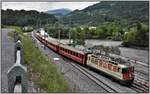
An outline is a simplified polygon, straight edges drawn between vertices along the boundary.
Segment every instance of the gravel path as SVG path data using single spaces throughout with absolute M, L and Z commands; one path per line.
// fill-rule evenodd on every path
M 15 30 L 11 29 L 2 29 L 2 56 L 1 71 L 1 92 L 4 93 L 8 93 L 8 89 L 7 78 L 7 73 L 10 67 L 15 63 L 14 58 L 14 48 L 15 44 L 13 40 L 14 39 L 12 39 L 8 36 L 8 32 L 11 32 Z M 38 92 L 38 90 L 36 90 L 33 84 L 33 82 L 28 80 L 28 92 Z
M 2 29 L 2 56 L 1 71 L 1 92 L 3 93 L 7 93 L 8 91 L 7 87 L 8 89 L 7 79 L 7 72 L 10 67 L 14 64 L 14 44 L 13 40 L 10 39 L 7 34 L 9 33 L 7 32 L 11 32 L 15 30 L 12 29 Z

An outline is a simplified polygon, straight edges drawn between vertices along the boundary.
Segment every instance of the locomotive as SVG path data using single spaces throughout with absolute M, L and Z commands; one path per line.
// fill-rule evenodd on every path
M 87 51 L 82 51 L 75 48 L 59 42 L 59 41 L 52 39 L 51 39 L 48 37 L 46 37 L 39 32 L 36 32 L 35 35 L 36 38 L 42 43 L 49 48 L 58 53 L 61 54 L 61 55 L 73 60 L 82 65 L 87 66 L 85 67 L 90 67 L 100 71 L 108 75 L 113 78 L 117 79 L 120 82 L 124 84 L 131 84 L 134 80 L 134 67 L 131 63 L 131 62 L 120 57 L 117 58 L 116 56 L 112 55 L 109 57 L 104 55 L 100 55 L 98 56 L 91 53 L 85 52 Z

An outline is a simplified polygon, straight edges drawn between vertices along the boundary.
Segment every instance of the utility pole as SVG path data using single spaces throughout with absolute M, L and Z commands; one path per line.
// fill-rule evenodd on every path
M 69 44 L 71 44 L 71 31 L 70 33 L 71 28 L 69 31 Z
M 38 24 L 39 20 L 37 20 L 36 26 L 37 30 L 39 26 Z
M 58 37 L 60 43 L 60 33 L 61 29 L 59 27 L 58 32 Z
M 39 20 L 39 27 L 41 28 L 42 27 L 41 22 L 41 20 Z

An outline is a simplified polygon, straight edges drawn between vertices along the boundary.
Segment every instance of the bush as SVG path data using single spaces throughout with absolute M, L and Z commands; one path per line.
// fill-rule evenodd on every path
M 38 49 L 36 47 L 33 43 L 32 41 L 28 36 L 24 35 L 20 28 L 16 27 L 12 27 L 15 28 L 17 32 L 21 35 L 23 45 L 24 53 L 25 63 L 27 64 L 29 73 L 30 75 L 29 77 L 31 78 L 32 77 L 34 83 L 43 90 L 47 92 L 70 92 L 70 89 L 68 83 L 64 80 L 63 75 L 58 72 L 55 65 L 50 61 L 49 60 L 43 53 L 42 55 L 42 52 Z

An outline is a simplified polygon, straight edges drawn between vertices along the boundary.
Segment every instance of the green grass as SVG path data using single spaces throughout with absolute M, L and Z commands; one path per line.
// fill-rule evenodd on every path
M 16 29 L 16 31 L 20 33 L 22 40 L 24 52 L 25 63 L 28 65 L 29 77 L 33 80 L 35 85 L 36 85 L 46 92 L 71 92 L 71 91 L 68 84 L 64 79 L 62 74 L 58 72 L 55 65 L 49 61 L 47 57 L 44 55 L 42 53 L 39 49 L 35 47 L 35 46 L 30 38 L 22 33 L 20 28 L 16 27 L 12 27 Z

